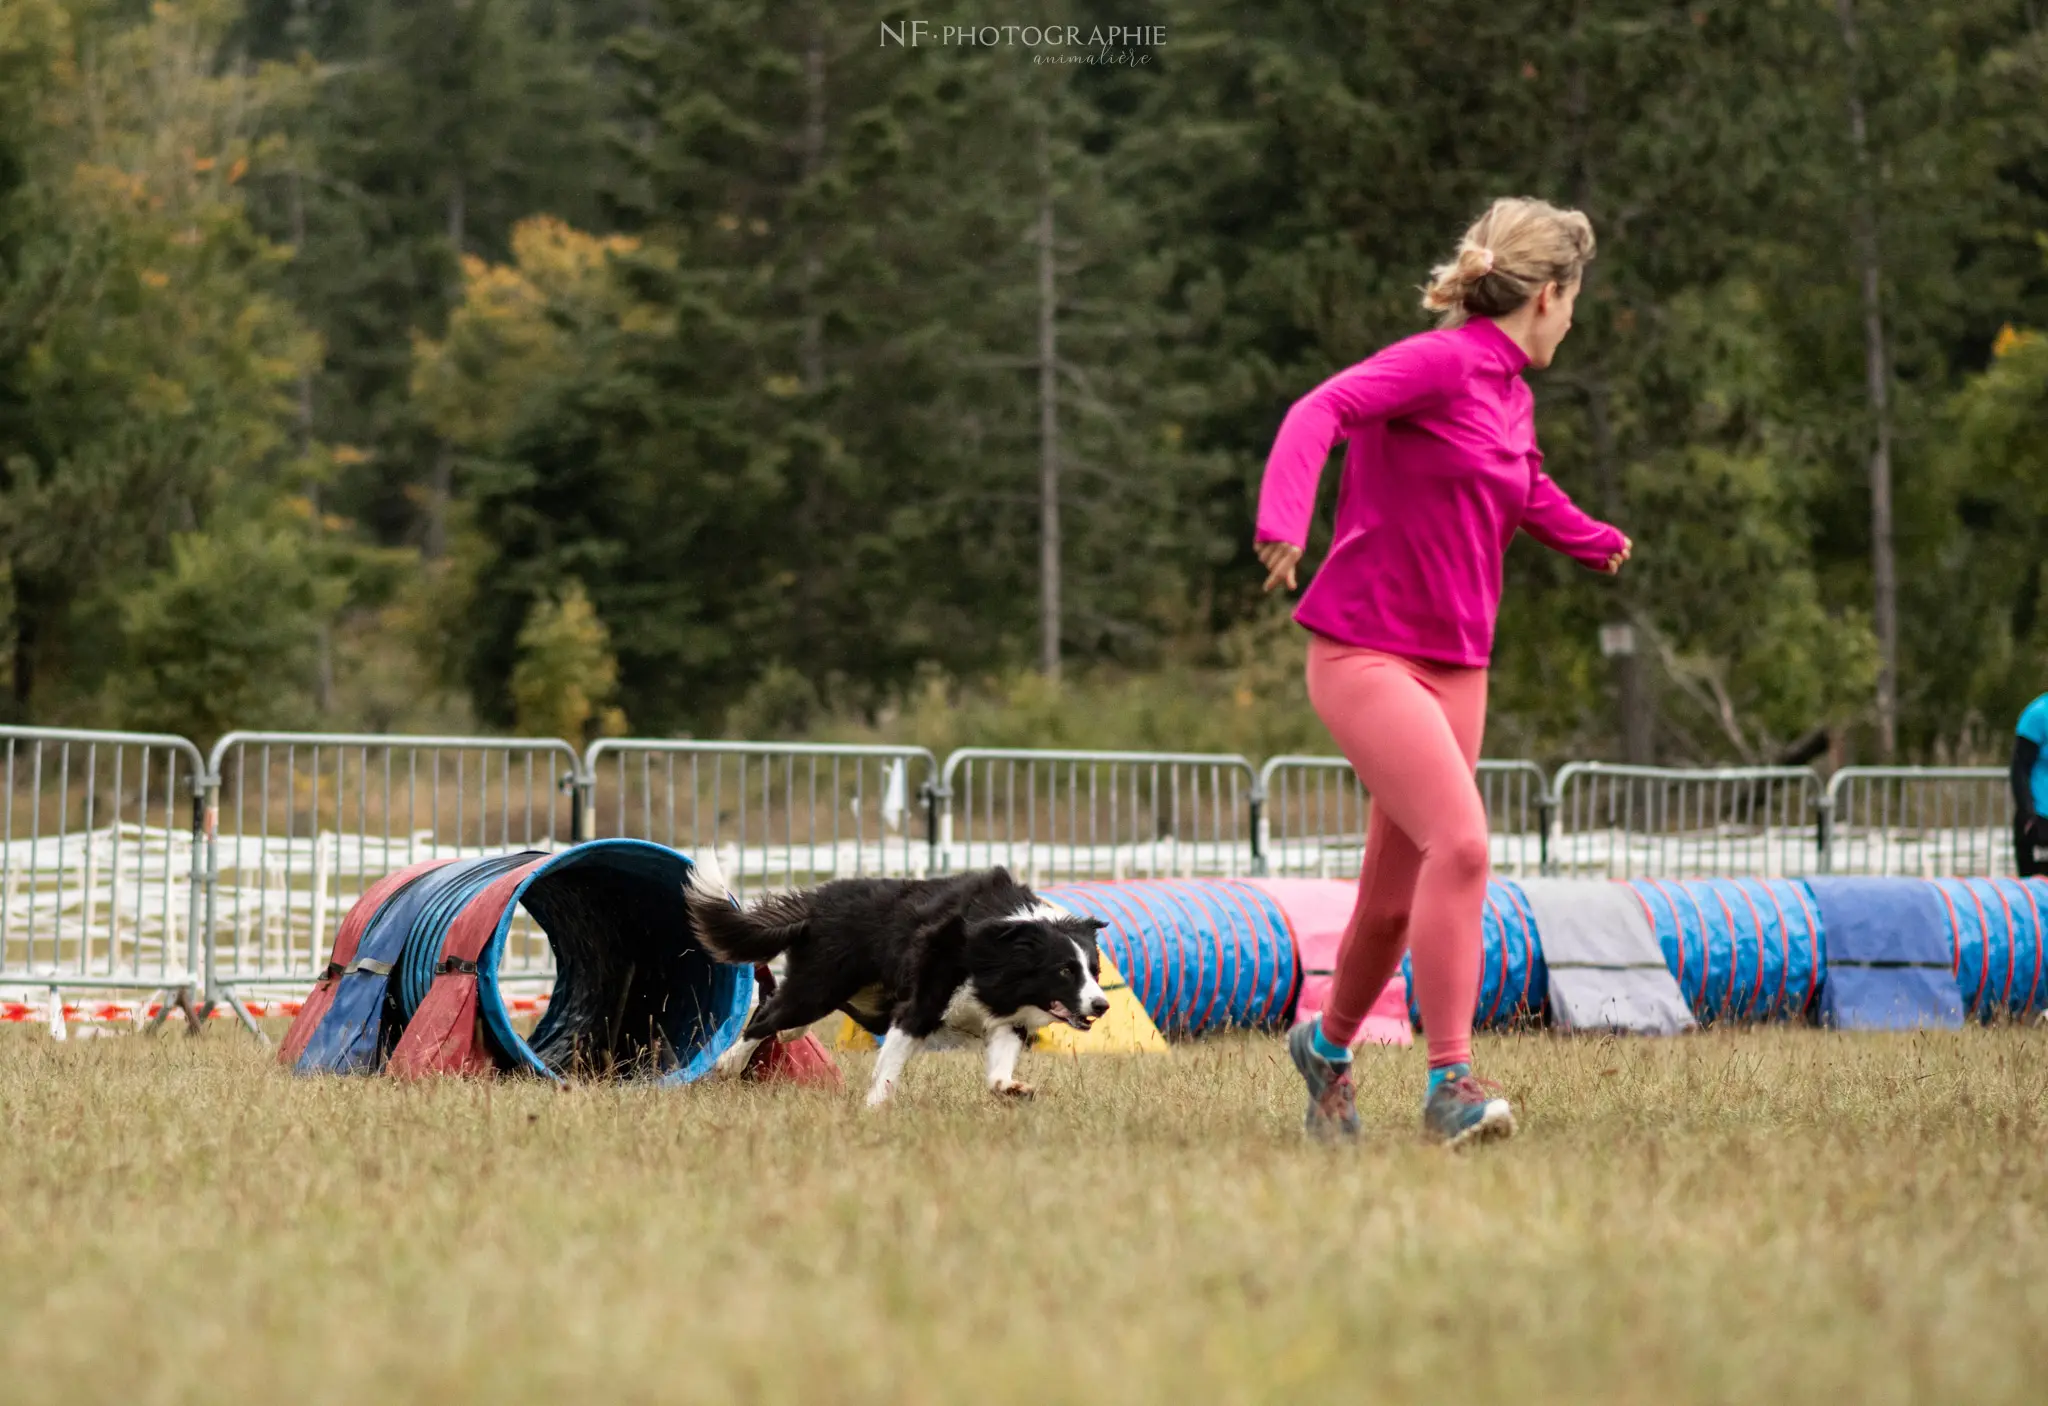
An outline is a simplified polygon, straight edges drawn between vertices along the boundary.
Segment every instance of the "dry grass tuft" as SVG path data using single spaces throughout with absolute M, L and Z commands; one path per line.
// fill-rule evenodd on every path
M 2048 1043 L 2038 1031 L 1968 1031 L 1953 1035 L 1867 1038 L 1782 1030 L 1625 1044 L 1529 1037 L 1482 1042 L 1481 1067 L 1517 1094 L 1525 1137 L 1460 1158 L 1413 1143 L 1418 1054 L 1370 1054 L 1360 1068 L 1370 1143 L 1351 1152 L 1303 1145 L 1296 1087 L 1275 1039 L 1213 1040 L 1164 1059 L 1026 1060 L 1044 1096 L 1022 1108 L 985 1099 L 967 1054 L 918 1060 L 898 1108 L 867 1118 L 851 1094 L 729 1086 L 682 1091 L 292 1080 L 235 1037 L 53 1044 L 28 1031 L 0 1038 L 0 1354 L 10 1401 L 465 1400 L 956 1403 L 1335 1401 L 2027 1401 L 2048 1396 Z

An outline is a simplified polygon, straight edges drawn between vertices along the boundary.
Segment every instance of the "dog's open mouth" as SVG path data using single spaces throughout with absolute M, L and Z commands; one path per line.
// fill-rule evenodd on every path
M 1062 1002 L 1055 1001 L 1047 1008 L 1049 1014 L 1073 1028 L 1084 1032 L 1090 1029 L 1094 1021 L 1092 1017 L 1077 1015 L 1066 1008 Z

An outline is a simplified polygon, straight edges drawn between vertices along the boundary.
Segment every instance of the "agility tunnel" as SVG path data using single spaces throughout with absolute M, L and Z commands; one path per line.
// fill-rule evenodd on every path
M 1674 1034 L 1696 1027 L 1698 1020 L 1675 976 L 1649 909 L 1629 886 L 1531 878 L 1511 886 L 1520 894 L 1547 973 L 1549 1024 L 1566 1031 Z
M 1792 880 L 1494 881 L 1481 924 L 1484 950 L 1474 1025 L 1488 1029 L 1538 1021 L 1554 1029 L 1669 1034 L 1710 1023 L 1809 1022 L 1844 1030 L 1955 1028 L 1968 1016 L 1982 1021 L 2034 1019 L 2048 1007 L 2048 883 L 2040 879 L 1815 878 Z
M 290 1028 L 280 1059 L 298 1072 L 425 1074 L 523 1071 L 553 1079 L 637 1079 L 686 1084 L 703 1076 L 738 1037 L 755 989 L 753 968 L 716 963 L 696 942 L 681 888 L 691 868 L 688 858 L 662 845 L 624 839 L 588 842 L 556 853 L 533 852 L 417 865 L 381 879 L 358 900 L 340 924 L 328 969 Z M 556 977 L 546 1013 L 529 1036 L 518 1033 L 499 982 L 499 966 L 515 917 L 522 909 L 544 933 L 555 955 Z
M 1844 1030 L 1947 1028 L 1976 1019 L 2031 1018 L 2048 1006 L 2048 880 L 1802 879 L 1491 880 L 1482 914 L 1483 957 L 1474 1024 L 1482 1030 L 1539 1026 L 1562 1031 L 1674 1034 L 1713 1023 L 1812 1022 Z M 1158 1030 L 1173 1037 L 1286 1024 L 1321 1011 L 1357 889 L 1349 879 L 1218 879 L 1072 883 L 1043 890 L 1050 902 L 1108 923 L 1100 944 Z M 1399 1023 L 1421 1028 L 1405 962 L 1368 1019 L 1367 1040 L 1400 1043 Z
M 1805 1019 L 1812 1010 L 1824 975 L 1823 929 L 1813 895 L 1802 880 L 1638 880 L 1628 884 L 1647 915 L 1667 965 L 1694 1017 L 1702 1023 L 1729 1020 L 1755 1022 Z
M 1290 1022 L 1297 1022 L 1317 1016 L 1328 1004 L 1338 955 L 1357 899 L 1356 884 L 1336 879 L 1252 879 L 1248 881 L 1278 905 L 1293 935 L 1300 972 L 1298 991 Z M 1361 1024 L 1356 1044 L 1408 1045 L 1414 1042 L 1406 973 L 1400 970 L 1390 979 Z
M 1483 955 L 1474 1024 L 1483 1030 L 1540 1026 L 1558 1031 L 1675 1034 L 1713 1023 L 1810 1022 L 1845 1030 L 1954 1028 L 1968 1015 L 1984 1020 L 2038 1017 L 2048 1005 L 2048 880 L 1802 879 L 1492 880 L 1482 914 Z M 1108 924 L 1100 944 L 1158 1030 L 1172 1037 L 1287 1024 L 1322 1010 L 1357 888 L 1347 879 L 1189 879 L 1076 883 L 1047 888 L 1043 897 Z M 1368 1017 L 1363 1040 L 1395 1043 L 1421 1025 L 1404 964 Z M 1107 1048 L 1082 1036 L 1072 1048 Z
M 1474 1029 L 1497 1029 L 1541 1023 L 1547 1015 L 1550 979 L 1544 952 L 1526 895 L 1512 882 L 1490 879 L 1482 919 L 1482 963 L 1474 1019 Z M 1423 1030 L 1420 1008 L 1413 994 L 1411 959 L 1404 955 L 1398 976 L 1406 987 L 1408 1015 L 1415 1030 Z
M 1919 879 L 1814 878 L 1804 884 L 1813 897 L 1824 935 L 1825 967 L 1813 1016 L 1821 1025 L 1842 1029 L 1956 1028 L 1964 1023 L 1964 1009 L 1954 967 L 1960 951 L 1953 947 L 1940 887 Z
M 660 845 L 613 839 L 562 851 L 422 864 L 381 879 L 343 918 L 327 971 L 295 1022 L 281 1057 L 303 1073 L 527 1071 L 550 1078 L 653 1078 L 682 1084 L 702 1076 L 739 1035 L 756 986 L 752 969 L 718 965 L 694 942 L 681 888 L 690 860 Z M 1795 880 L 1491 880 L 1486 895 L 1476 1027 L 1672 1034 L 1704 1024 L 1807 1020 L 1837 1029 L 1913 1029 L 2038 1016 L 2048 1004 L 2048 881 L 1826 878 Z M 1348 880 L 1216 879 L 1073 882 L 1041 891 L 1050 903 L 1106 923 L 1099 937 L 1112 1013 L 1091 1032 L 1050 1031 L 1042 1044 L 1074 1053 L 1163 1050 L 1165 1039 L 1231 1029 L 1274 1029 L 1321 1011 L 1356 891 Z M 496 972 L 516 912 L 528 912 L 554 948 L 558 975 L 546 1015 L 529 1037 L 515 1030 Z M 1419 1023 L 1404 965 L 1371 1014 L 1363 1039 L 1400 1044 Z
M 1928 881 L 1940 899 L 1940 919 L 1945 924 L 1956 987 L 1969 1015 L 1981 1021 L 2035 1016 L 2048 1005 L 2048 974 L 2043 971 L 2043 911 L 2048 908 L 2048 885 L 2039 880 L 1952 879 Z
M 1077 882 L 1040 889 L 1040 897 L 1066 910 L 1103 921 L 1108 926 L 1098 934 L 1098 945 L 1124 978 L 1156 1029 L 1170 1037 L 1233 1028 L 1283 1027 L 1298 995 L 1300 968 L 1294 936 L 1278 903 L 1250 882 L 1232 879 Z

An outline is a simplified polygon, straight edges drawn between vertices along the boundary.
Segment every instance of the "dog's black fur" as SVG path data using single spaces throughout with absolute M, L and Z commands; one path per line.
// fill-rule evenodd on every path
M 1100 987 L 1096 931 L 1106 924 L 1050 908 L 1002 868 L 931 880 L 841 879 L 807 890 L 775 894 L 739 909 L 715 870 L 694 869 L 685 893 L 700 942 L 715 958 L 732 963 L 758 963 L 785 956 L 784 971 L 771 996 L 754 1012 L 741 1037 L 747 1045 L 802 1028 L 839 1009 L 876 1036 L 908 1037 L 910 1048 L 946 1027 L 991 1040 L 991 1083 L 1001 1092 L 1029 1092 L 999 1071 L 994 1042 L 1025 1039 L 1033 1029 L 1057 1019 L 1083 1030 L 1108 1009 Z M 875 1103 L 887 1096 L 879 1066 Z

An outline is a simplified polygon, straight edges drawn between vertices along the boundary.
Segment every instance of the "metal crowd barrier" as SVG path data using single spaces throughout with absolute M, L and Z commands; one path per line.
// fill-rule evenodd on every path
M 590 745 L 583 772 L 591 792 L 587 826 L 578 838 L 627 837 L 655 840 L 690 853 L 713 852 L 736 894 L 765 887 L 796 887 L 854 875 L 915 876 L 929 871 L 937 760 L 922 747 L 603 739 Z
M 1260 850 L 1267 874 L 1291 877 L 1353 878 L 1360 872 L 1371 800 L 1346 760 L 1337 757 L 1284 755 L 1270 758 L 1260 771 L 1263 827 Z M 1482 760 L 1478 764 L 1477 779 L 1488 816 L 1493 872 L 1512 878 L 1546 873 L 1550 812 L 1548 784 L 1542 769 L 1533 762 Z
M 422 860 L 558 847 L 586 837 L 634 836 L 716 856 L 739 893 L 861 874 L 915 876 L 1003 863 L 1028 884 L 1078 879 L 1263 874 L 1349 878 L 1358 871 L 1371 802 L 1338 757 L 1275 756 L 1258 770 L 1238 755 L 966 748 L 939 762 L 923 747 L 605 739 L 580 755 L 561 740 L 233 732 L 205 758 L 188 740 L 167 735 L 0 727 L 0 991 L 22 998 L 76 988 L 166 993 L 164 1008 L 224 1000 L 253 1026 L 238 990 L 300 994 L 324 969 L 339 917 L 376 878 Z M 2004 875 L 2013 871 L 2006 772 L 1995 768 L 1847 768 L 1825 785 L 1807 768 L 1692 770 L 1573 763 L 1550 781 L 1529 761 L 1482 761 L 1478 770 L 1500 874 L 1622 878 L 1810 874 Z M 546 938 L 521 914 L 502 971 L 512 981 L 553 975 Z
M 247 1020 L 235 992 L 248 986 L 300 991 L 326 968 L 335 923 L 363 891 L 387 873 L 427 860 L 477 857 L 517 849 L 550 850 L 573 842 L 582 768 L 573 747 L 561 740 L 347 734 L 229 733 L 213 748 L 209 769 L 216 791 L 208 832 L 207 995 L 228 1001 Z M 551 976 L 553 955 L 545 937 L 522 914 L 512 929 L 500 972 L 508 981 Z
M 1819 818 L 1823 796 L 1818 775 L 1807 768 L 1744 768 L 1697 770 L 1577 763 L 1562 767 L 1554 781 L 1555 832 L 1550 845 L 1550 872 L 1567 877 L 1634 878 L 1798 876 L 1821 869 Z
M 2003 876 L 2015 873 L 2009 774 L 2001 768 L 1892 768 L 1854 767 L 1841 769 L 1829 780 L 1822 808 L 1824 834 L 1822 853 L 1826 871 L 1839 874 L 1920 876 Z
M 941 873 L 1001 864 L 1028 885 L 1079 879 L 1248 875 L 1260 872 L 1257 774 L 1249 761 L 1237 755 L 965 748 L 948 756 L 937 793 L 938 823 L 933 867 Z
M 5 783 L 0 822 L 0 987 L 44 989 L 54 1003 L 67 987 L 161 993 L 189 1004 L 201 971 L 203 870 L 198 868 L 207 767 L 196 747 L 184 738 L 157 734 L 0 727 Z

